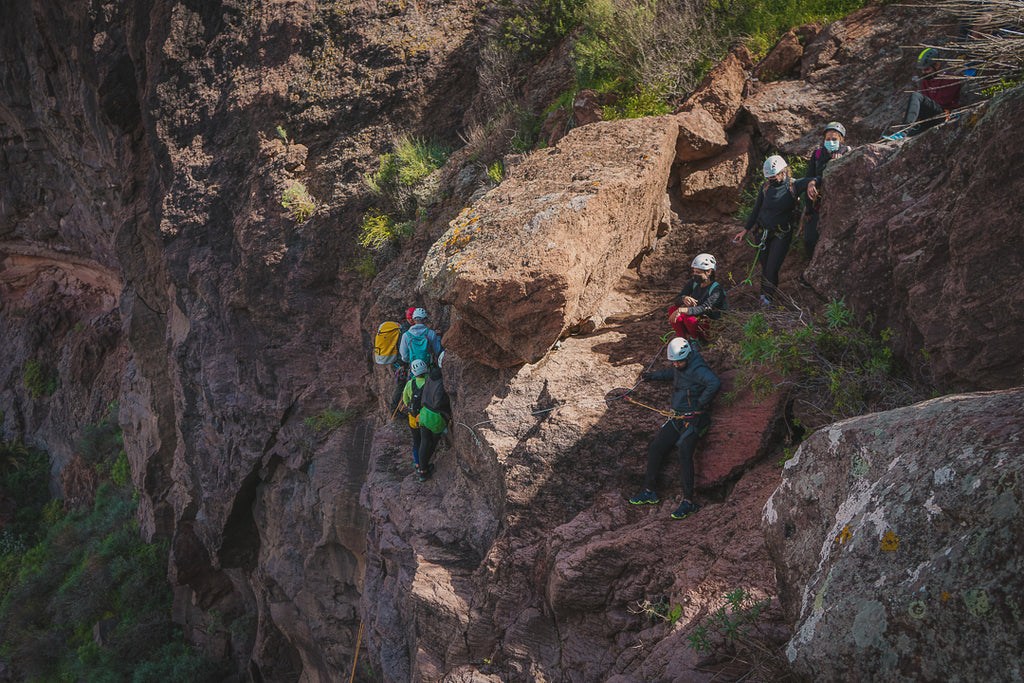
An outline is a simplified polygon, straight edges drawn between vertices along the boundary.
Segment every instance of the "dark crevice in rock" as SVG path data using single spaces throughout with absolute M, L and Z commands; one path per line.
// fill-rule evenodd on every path
M 262 467 L 261 462 L 256 462 L 251 470 L 241 482 L 223 530 L 223 542 L 217 553 L 221 566 L 225 568 L 239 568 L 249 572 L 255 569 L 260 547 L 260 537 L 253 513 L 258 488 L 261 482 L 260 471 Z M 271 462 L 280 462 L 280 458 L 274 457 Z M 277 465 L 267 467 L 272 471 Z

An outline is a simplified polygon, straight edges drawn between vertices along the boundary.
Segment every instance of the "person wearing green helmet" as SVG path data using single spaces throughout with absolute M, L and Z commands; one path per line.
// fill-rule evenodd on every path
M 956 109 L 959 104 L 962 80 L 949 72 L 937 48 L 931 47 L 922 51 L 918 56 L 917 65 L 918 74 L 913 79 L 919 82 L 919 91 L 910 94 L 903 119 L 904 128 L 895 134 L 882 136 L 885 140 L 896 141 L 919 134 L 925 130 L 948 120 L 950 110 Z

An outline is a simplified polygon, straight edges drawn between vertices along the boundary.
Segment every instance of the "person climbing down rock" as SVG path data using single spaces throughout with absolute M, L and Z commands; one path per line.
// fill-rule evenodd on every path
M 826 167 L 830 160 L 839 158 L 850 152 L 852 148 L 845 144 L 846 128 L 840 123 L 834 121 L 827 124 L 824 130 L 822 143 L 812 154 L 807 166 L 806 177 L 822 178 Z M 818 194 L 817 199 L 807 202 L 804 209 L 802 234 L 809 262 L 812 259 L 819 239 L 818 227 L 820 202 L 823 189 L 823 183 L 819 182 L 816 187 Z M 805 287 L 810 288 L 810 284 L 806 281 L 802 272 L 798 277 L 800 284 Z
M 422 405 L 422 393 L 427 380 L 427 375 L 429 368 L 426 362 L 421 359 L 414 359 L 411 364 L 410 369 L 413 376 L 408 380 L 403 391 L 402 402 L 408 412 L 408 421 L 412 435 L 412 451 L 414 464 L 418 471 L 420 466 L 419 452 L 421 445 L 421 433 L 419 417 Z
M 396 384 L 389 405 L 393 420 L 397 416 L 398 408 L 401 403 L 403 391 L 410 375 L 407 361 L 402 363 L 400 355 L 399 360 L 395 362 L 395 374 Z M 399 347 L 401 343 L 401 339 L 414 323 L 412 314 L 416 311 L 416 307 L 410 307 L 406 310 L 405 321 L 399 323 L 400 328 Z
M 416 308 L 412 314 L 412 326 L 402 335 L 399 347 L 399 352 L 401 359 L 404 363 L 409 363 L 413 360 L 418 359 L 424 360 L 428 366 L 433 365 L 442 351 L 441 342 L 436 332 L 432 330 L 426 325 L 427 314 L 424 308 Z
M 919 81 L 920 90 L 911 94 L 908 100 L 903 121 L 904 129 L 892 135 L 883 135 L 883 140 L 898 141 L 919 134 L 925 130 L 948 120 L 950 110 L 956 109 L 959 103 L 962 80 L 945 70 L 945 64 L 940 58 L 937 48 L 927 48 L 919 54 L 917 63 L 918 75 L 913 79 Z
M 431 461 L 434 452 L 451 419 L 451 410 L 450 399 L 444 387 L 441 369 L 443 364 L 444 351 L 438 358 L 438 365 L 430 369 L 429 376 L 423 387 L 421 405 L 419 414 L 420 430 L 420 446 L 418 472 L 420 481 L 426 481 L 434 471 L 434 466 Z
M 805 193 L 812 202 L 818 198 L 817 185 L 821 178 L 811 177 L 796 179 L 790 177 L 788 164 L 781 156 L 773 155 L 764 162 L 763 171 L 766 180 L 759 191 L 756 203 L 743 230 L 734 237 L 734 243 L 739 243 L 756 225 L 759 233 L 757 258 L 762 267 L 761 304 L 765 306 L 770 305 L 777 288 L 781 266 L 792 242 L 799 206 L 799 197 Z
M 722 311 L 727 308 L 725 289 L 716 280 L 716 261 L 713 255 L 702 253 L 695 257 L 691 263 L 692 279 L 688 281 L 669 309 L 669 321 L 678 336 L 707 342 L 710 329 L 710 321 L 720 319 Z
M 710 404 L 720 388 L 720 381 L 697 351 L 692 348 L 686 339 L 678 337 L 669 342 L 666 358 L 675 366 L 652 373 L 641 373 L 641 380 L 673 381 L 671 407 L 675 416 L 666 421 L 649 446 L 644 489 L 628 501 L 633 505 L 652 504 L 661 502 L 655 490 L 658 475 L 663 461 L 673 447 L 677 449 L 681 471 L 683 500 L 671 517 L 680 520 L 699 510 L 693 499 L 694 476 L 693 457 L 698 439 L 710 423 Z

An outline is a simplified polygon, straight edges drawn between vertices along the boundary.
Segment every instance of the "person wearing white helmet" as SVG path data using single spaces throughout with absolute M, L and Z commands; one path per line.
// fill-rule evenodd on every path
M 758 234 L 758 261 L 762 267 L 761 305 L 769 305 L 777 287 L 782 264 L 792 242 L 800 208 L 799 198 L 804 194 L 812 201 L 817 199 L 817 184 L 821 179 L 809 177 L 798 179 L 791 178 L 787 162 L 781 156 L 773 155 L 764 162 L 763 171 L 765 181 L 760 190 L 754 207 L 745 225 L 744 230 L 736 235 L 733 241 L 738 244 L 756 225 Z
M 412 435 L 413 444 L 412 448 L 414 465 L 419 469 L 419 453 L 421 442 L 421 434 L 419 416 L 422 405 L 422 396 L 424 385 L 426 384 L 429 367 L 426 361 L 417 358 L 411 361 L 410 370 L 412 375 L 406 383 L 402 396 L 402 404 L 407 409 L 408 421 Z
M 688 281 L 669 309 L 669 321 L 678 336 L 706 341 L 710 330 L 710 321 L 719 319 L 723 310 L 727 307 L 725 289 L 715 280 L 717 266 L 715 257 L 707 253 L 702 253 L 695 257 L 691 264 L 692 279 Z
M 671 407 L 675 416 L 666 421 L 649 446 L 644 489 L 628 501 L 635 505 L 660 503 L 660 499 L 656 491 L 657 480 L 663 461 L 673 448 L 677 450 L 681 472 L 683 501 L 671 515 L 672 519 L 681 519 L 697 511 L 698 507 L 694 501 L 694 479 L 693 456 L 699 437 L 710 423 L 710 404 L 720 388 L 721 382 L 708 366 L 698 351 L 692 348 L 686 339 L 678 337 L 668 342 L 667 357 L 674 367 L 651 373 L 642 373 L 641 378 L 645 380 L 673 381 Z
M 823 132 L 822 144 L 811 154 L 806 173 L 807 177 L 822 178 L 827 164 L 833 159 L 839 158 L 850 152 L 852 148 L 845 144 L 846 130 L 841 122 L 832 121 L 827 124 Z M 802 228 L 802 235 L 808 260 L 812 259 L 819 239 L 818 224 L 820 216 L 819 212 L 823 182 L 815 184 L 819 194 L 816 200 L 807 202 L 804 208 Z M 801 285 L 810 288 L 802 273 L 797 277 Z
M 432 330 L 426 325 L 427 314 L 424 308 L 415 308 L 412 313 L 412 326 L 402 335 L 399 345 L 399 354 L 403 363 L 409 363 L 418 357 L 431 365 L 435 363 L 442 350 L 440 339 L 436 332 Z

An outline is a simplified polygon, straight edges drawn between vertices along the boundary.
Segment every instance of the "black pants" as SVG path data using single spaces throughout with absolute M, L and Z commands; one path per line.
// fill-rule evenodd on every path
M 914 126 L 906 132 L 909 136 L 915 135 L 944 121 L 944 109 L 932 99 L 918 92 L 914 92 L 910 95 L 904 117 L 904 124 L 913 124 L 922 119 L 927 120 Z
M 792 241 L 792 229 L 788 228 L 783 231 L 777 230 L 769 230 L 764 246 L 758 253 L 758 259 L 762 266 L 762 280 L 761 293 L 769 298 L 773 297 L 777 288 L 781 267 Z
M 686 419 L 673 419 L 665 423 L 650 444 L 645 482 L 645 488 L 654 492 L 658 475 L 664 459 L 678 442 L 678 454 L 682 481 L 683 497 L 688 500 L 693 500 L 694 475 L 693 456 L 700 431 L 696 428 L 689 428 Z M 680 441 L 680 435 L 686 434 Z
M 818 222 L 820 215 L 818 211 L 813 208 L 809 210 L 804 219 L 803 230 L 803 240 L 809 261 L 813 258 L 814 252 L 819 239 Z
M 421 427 L 410 427 L 410 431 L 412 432 L 413 450 L 414 460 L 422 461 L 422 456 L 418 454 L 421 448 Z
M 441 434 L 437 434 L 425 426 L 420 426 L 420 447 L 419 454 L 420 470 L 427 470 L 433 454 L 441 438 Z

